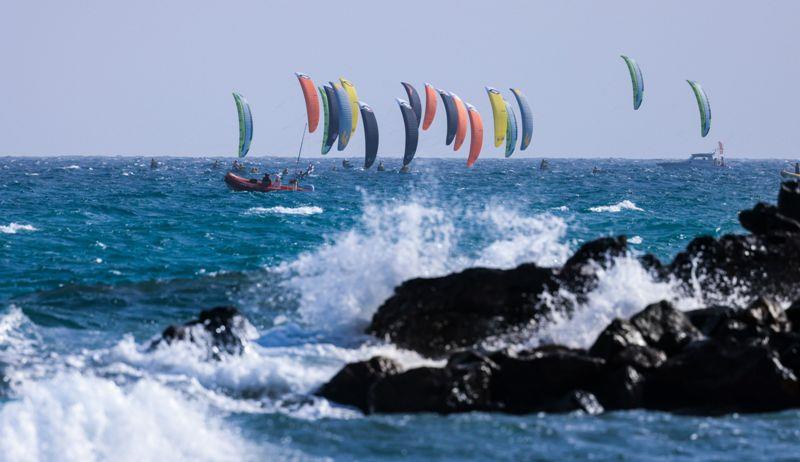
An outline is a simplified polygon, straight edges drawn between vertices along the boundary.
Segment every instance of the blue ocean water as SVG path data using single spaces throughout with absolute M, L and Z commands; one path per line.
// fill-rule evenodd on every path
M 314 160 L 316 172 L 304 181 L 315 186 L 314 193 L 231 193 L 222 181 L 229 160 L 161 158 L 159 169 L 150 169 L 149 159 L 114 157 L 5 158 L 0 158 L 0 370 L 7 379 L 0 386 L 0 460 L 284 460 L 571 460 L 575 459 L 666 460 L 788 460 L 796 455 L 800 412 L 706 418 L 637 411 L 588 416 L 579 414 L 511 416 L 478 413 L 445 417 L 432 415 L 364 416 L 311 395 L 345 363 L 383 353 L 409 366 L 432 362 L 363 335 L 362 329 L 393 287 L 409 277 L 437 275 L 475 265 L 510 267 L 529 260 L 544 265 L 560 265 L 580 243 L 602 235 L 628 234 L 632 248 L 668 260 L 697 235 L 741 232 L 735 213 L 759 201 L 775 201 L 782 161 L 739 161 L 722 170 L 671 170 L 645 160 L 550 160 L 551 170 L 540 173 L 535 159 L 483 159 L 471 170 L 460 160 L 416 159 L 412 174 L 342 169 L 337 159 Z M 531 335 L 530 342 L 555 341 L 586 347 L 612 317 L 632 314 L 651 302 L 670 297 L 686 309 L 697 305 L 691 296 L 678 294 L 669 284 L 653 282 L 635 260 L 628 257 L 606 272 L 579 315 Z M 223 304 L 238 305 L 253 324 L 252 341 L 243 356 L 212 363 L 190 346 L 180 345 L 149 352 L 144 348 L 166 325 L 190 320 L 200 309 Z M 247 160 L 262 171 L 296 167 L 294 159 L 260 158 Z

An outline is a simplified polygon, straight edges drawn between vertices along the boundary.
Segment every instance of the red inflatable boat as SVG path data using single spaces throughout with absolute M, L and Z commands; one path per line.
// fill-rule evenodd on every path
M 265 192 L 280 191 L 312 191 L 313 188 L 304 187 L 294 184 L 266 185 L 260 180 L 241 177 L 230 172 L 228 172 L 224 179 L 225 183 L 233 190 L 238 191 Z

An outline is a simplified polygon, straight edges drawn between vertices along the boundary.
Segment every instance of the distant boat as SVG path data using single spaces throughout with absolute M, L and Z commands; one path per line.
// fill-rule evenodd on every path
M 685 161 L 663 162 L 658 163 L 659 166 L 667 168 L 700 168 L 704 169 L 709 168 L 719 168 L 725 166 L 723 154 L 724 154 L 724 147 L 722 142 L 718 142 L 718 147 L 715 151 L 707 153 L 699 153 L 691 154 L 689 158 Z

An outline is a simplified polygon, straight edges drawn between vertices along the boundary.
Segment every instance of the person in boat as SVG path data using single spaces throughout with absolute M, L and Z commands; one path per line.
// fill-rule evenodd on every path
M 270 174 L 267 172 L 263 177 L 261 181 L 264 186 L 270 187 L 272 184 L 272 180 Z
M 282 178 L 280 174 L 275 174 L 275 176 L 271 184 L 271 186 L 278 187 L 282 186 L 281 185 Z
M 151 158 L 150 167 L 152 169 L 156 169 L 158 166 L 158 162 L 153 158 Z
M 383 161 L 379 161 L 379 163 L 377 167 L 377 171 L 385 171 L 385 167 L 383 163 Z

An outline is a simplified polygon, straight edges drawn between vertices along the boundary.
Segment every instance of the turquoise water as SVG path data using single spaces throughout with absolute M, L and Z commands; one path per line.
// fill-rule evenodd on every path
M 310 395 L 346 362 L 386 353 L 409 366 L 430 362 L 359 333 L 395 285 L 410 277 L 442 274 L 476 264 L 508 268 L 525 261 L 557 266 L 583 241 L 603 235 L 627 234 L 634 249 L 669 259 L 697 235 L 741 232 L 735 213 L 759 200 L 774 201 L 782 161 L 742 161 L 711 171 L 665 170 L 653 161 L 611 160 L 551 160 L 551 171 L 539 172 L 534 159 L 482 160 L 468 171 L 461 160 L 417 159 L 412 174 L 332 169 L 337 159 L 315 160 L 314 192 L 257 194 L 229 192 L 211 159 L 162 158 L 156 171 L 142 158 L 0 158 L 0 366 L 8 380 L 0 389 L 0 459 L 98 459 L 264 460 L 332 458 L 336 460 L 553 460 L 578 459 L 667 460 L 772 460 L 795 452 L 800 413 L 701 418 L 635 411 L 603 415 L 513 416 L 474 414 L 455 416 L 363 416 Z M 683 308 L 696 303 L 667 284 L 653 282 L 633 259 L 622 259 L 602 277 L 580 317 L 550 327 L 531 338 L 587 346 L 610 318 L 628 315 L 661 298 L 675 298 Z M 208 363 L 191 347 L 175 346 L 148 354 L 145 344 L 168 324 L 189 320 L 202 308 L 222 304 L 238 305 L 254 325 L 252 341 L 243 357 Z M 275 170 L 296 165 L 289 159 L 253 159 L 247 164 Z

